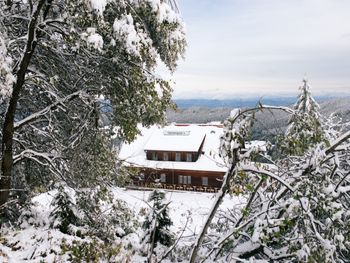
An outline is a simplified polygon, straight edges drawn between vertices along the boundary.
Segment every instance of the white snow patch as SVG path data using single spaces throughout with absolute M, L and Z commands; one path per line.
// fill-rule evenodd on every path
M 102 16 L 103 13 L 107 4 L 107 0 L 90 0 L 90 3 L 93 10 L 97 11 L 98 14 Z

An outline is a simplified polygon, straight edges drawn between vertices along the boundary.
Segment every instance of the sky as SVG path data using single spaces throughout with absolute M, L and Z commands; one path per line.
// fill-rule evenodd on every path
M 177 0 L 181 14 L 186 25 L 188 47 L 185 56 L 185 60 L 180 62 L 177 70 L 171 78 L 175 82 L 173 95 L 175 99 L 201 98 L 224 99 L 243 97 L 254 97 L 296 95 L 305 75 L 309 81 L 312 93 L 317 96 L 328 95 L 350 95 L 350 0 L 345 0 Z

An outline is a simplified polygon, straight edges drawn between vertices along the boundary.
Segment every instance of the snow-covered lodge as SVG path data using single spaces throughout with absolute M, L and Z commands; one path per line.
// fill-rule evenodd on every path
M 205 191 L 212 192 L 216 191 L 221 186 L 223 177 L 227 169 L 218 153 L 222 131 L 222 125 L 200 125 L 174 124 L 161 128 L 154 126 L 148 129 L 143 128 L 140 135 L 130 144 L 124 144 L 121 149 L 119 157 L 130 167 L 139 168 L 138 176 L 135 177 L 134 184 L 140 186 L 154 186 L 171 189 Z

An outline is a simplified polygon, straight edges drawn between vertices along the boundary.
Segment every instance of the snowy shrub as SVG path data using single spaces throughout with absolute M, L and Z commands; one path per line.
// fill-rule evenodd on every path
M 107 242 L 112 242 L 119 237 L 123 237 L 136 231 L 138 224 L 134 214 L 123 201 L 115 199 L 108 188 L 100 187 L 92 189 L 81 190 L 77 192 L 77 205 L 82 216 L 82 222 L 86 226 L 84 235 L 95 236 Z
M 71 244 L 63 240 L 61 244 L 61 253 L 68 254 L 68 260 L 73 263 L 88 262 L 129 262 L 131 256 L 128 252 L 123 250 L 121 243 L 107 244 L 97 239 L 93 239 L 90 241 L 82 241 L 72 240 Z
M 76 193 L 71 188 L 69 192 L 68 190 L 69 189 L 62 184 L 58 188 L 58 192 L 54 197 L 51 203 L 52 210 L 50 214 L 50 222 L 51 220 L 50 226 L 54 228 L 58 228 L 62 232 L 67 234 L 71 232 L 70 229 L 70 225 L 79 225 L 79 217 L 78 212 L 74 203 L 71 195 Z

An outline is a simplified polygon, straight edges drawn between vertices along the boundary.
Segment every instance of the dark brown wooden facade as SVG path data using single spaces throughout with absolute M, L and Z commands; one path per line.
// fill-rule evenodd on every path
M 198 150 L 193 152 L 191 151 L 167 151 L 149 150 L 145 150 L 147 160 L 166 161 L 195 162 L 197 161 L 199 157 L 202 153 L 203 146 L 205 141 L 205 135 Z M 179 157 L 181 158 L 177 158 L 177 154 Z M 191 156 L 189 160 L 189 155 Z
M 185 190 L 202 191 L 206 191 L 211 192 L 216 191 L 221 187 L 223 178 L 225 172 L 192 170 L 174 169 L 161 169 L 141 168 L 138 176 L 135 176 L 134 185 L 138 186 L 153 187 L 161 187 L 171 189 Z M 147 160 L 151 160 L 161 162 L 165 161 L 178 162 L 196 162 L 202 153 L 203 147 L 206 137 L 205 135 L 199 147 L 196 151 L 163 151 L 151 149 L 146 149 L 145 151 Z
M 158 183 L 166 185 L 173 186 L 174 189 L 180 187 L 178 186 L 186 187 L 190 186 L 200 188 L 198 187 L 207 188 L 220 188 L 222 184 L 222 180 L 225 173 L 224 172 L 206 171 L 188 170 L 166 169 L 150 169 L 146 168 L 140 170 L 140 176 L 134 179 L 134 184 L 144 186 L 142 185 L 146 185 Z

